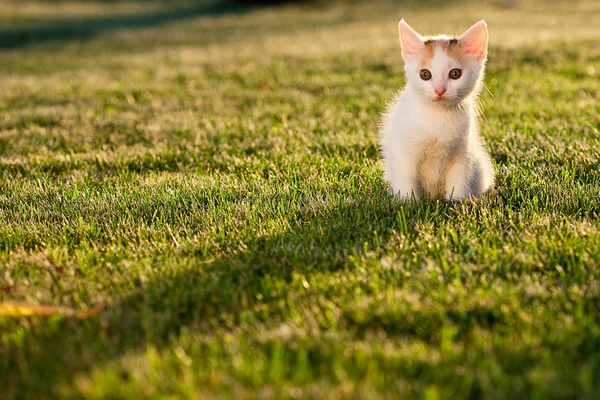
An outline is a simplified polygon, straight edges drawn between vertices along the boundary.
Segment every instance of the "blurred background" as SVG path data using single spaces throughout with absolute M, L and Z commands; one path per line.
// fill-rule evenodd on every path
M 329 120 L 327 140 L 335 140 L 335 132 L 344 132 L 354 126 L 350 140 L 369 147 L 375 155 L 375 132 L 380 112 L 394 92 L 404 84 L 396 23 L 403 17 L 421 34 L 460 34 L 479 19 L 486 19 L 491 34 L 487 88 L 482 97 L 491 112 L 527 113 L 535 106 L 537 111 L 560 112 L 545 94 L 546 86 L 562 81 L 563 89 L 549 88 L 563 97 L 582 92 L 584 105 L 593 100 L 594 88 L 581 79 L 596 77 L 598 42 L 600 38 L 600 1 L 594 0 L 450 0 L 308 1 L 192 0 L 159 1 L 7 0 L 0 2 L 0 106 L 9 111 L 1 116 L 5 129 L 0 153 L 13 157 L 42 151 L 49 155 L 66 153 L 94 158 L 97 151 L 114 151 L 127 158 L 134 145 L 157 152 L 168 143 L 196 153 L 207 137 L 223 134 L 218 122 L 243 116 L 257 123 L 256 129 L 271 130 L 273 123 L 287 116 L 311 124 L 296 128 L 306 134 L 314 129 L 315 123 L 334 112 L 337 118 Z M 35 120 L 48 120 L 49 128 L 41 131 Z
M 175 29 L 174 22 L 185 23 L 184 28 L 211 29 L 203 24 L 189 24 L 191 19 L 201 22 L 203 18 L 222 18 L 229 14 L 253 14 L 261 20 L 257 27 L 263 32 L 269 28 L 283 31 L 295 28 L 323 26 L 323 22 L 347 23 L 379 20 L 383 22 L 404 17 L 430 31 L 455 31 L 468 23 L 477 18 L 488 18 L 493 25 L 497 43 L 548 40 L 554 38 L 598 38 L 593 28 L 598 24 L 598 2 L 594 0 L 555 1 L 531 0 L 465 0 L 447 1 L 425 0 L 380 0 L 372 1 L 350 0 L 307 0 L 301 1 L 269 0 L 127 0 L 4 0 L 0 5 L 0 47 L 12 48 L 42 41 L 84 39 L 106 32 L 137 29 L 168 25 Z M 243 35 L 244 26 L 240 26 L 259 22 L 248 16 L 235 26 L 221 26 L 224 33 Z M 275 18 L 266 9 L 287 9 L 286 14 Z M 193 33 L 201 33 L 192 29 L 189 36 L 179 33 L 179 39 L 194 43 Z M 394 24 L 386 23 L 387 30 L 379 33 L 394 29 Z M 206 42 L 207 38 L 198 37 L 198 43 Z M 518 32 L 511 33 L 512 28 L 518 28 Z

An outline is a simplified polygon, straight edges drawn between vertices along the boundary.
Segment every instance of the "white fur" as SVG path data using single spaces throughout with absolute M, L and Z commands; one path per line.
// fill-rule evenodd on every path
M 422 53 L 425 41 L 403 21 L 400 22 L 400 32 L 407 83 L 406 87 L 396 98 L 388 110 L 380 132 L 385 175 L 394 193 L 404 199 L 425 197 L 430 198 L 441 196 L 449 200 L 460 200 L 481 194 L 491 188 L 494 182 L 494 172 L 490 157 L 479 135 L 478 116 L 476 105 L 481 86 L 487 53 L 487 30 L 484 22 L 480 21 L 467 31 L 460 39 L 465 48 L 467 62 L 454 59 L 439 47 L 435 48 L 433 58 L 425 63 Z M 455 68 L 462 69 L 462 76 L 456 80 L 448 78 L 449 71 Z M 426 81 L 421 79 L 419 74 L 422 69 L 429 69 L 432 78 Z M 447 89 L 442 101 L 433 90 L 437 89 Z

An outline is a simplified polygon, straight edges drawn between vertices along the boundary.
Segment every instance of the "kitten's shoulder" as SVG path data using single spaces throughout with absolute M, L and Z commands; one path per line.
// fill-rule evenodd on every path
M 394 93 L 396 94 L 388 101 L 379 127 L 382 134 L 384 135 L 395 128 L 404 125 L 407 120 L 409 113 L 410 97 L 406 87 Z

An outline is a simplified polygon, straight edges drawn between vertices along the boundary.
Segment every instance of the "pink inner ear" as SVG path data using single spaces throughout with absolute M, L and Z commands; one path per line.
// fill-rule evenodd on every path
M 418 53 L 418 47 L 412 44 L 407 44 L 403 43 L 402 49 L 403 53 L 411 55 L 414 55 Z
M 482 20 L 471 27 L 460 39 L 463 43 L 466 53 L 469 54 L 475 55 L 477 60 L 480 61 L 484 59 L 487 54 L 487 31 L 485 23 Z
M 483 47 L 481 44 L 474 43 L 470 42 L 472 43 L 466 43 L 465 46 L 465 50 L 467 54 L 472 54 L 476 56 L 477 60 L 479 60 L 479 61 L 484 58 L 486 53 L 486 48 L 484 43 Z
M 403 21 L 402 21 L 400 25 L 400 36 L 402 49 L 402 53 L 406 55 L 414 55 L 418 53 L 420 48 L 423 44 L 421 39 L 418 34 Z

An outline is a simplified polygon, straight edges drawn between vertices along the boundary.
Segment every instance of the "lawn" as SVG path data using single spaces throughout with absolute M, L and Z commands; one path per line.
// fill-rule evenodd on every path
M 596 1 L 359 1 L 306 3 L 256 7 L 230 5 L 223 2 L 114 2 L 7 0 L 0 5 L 0 311 L 0 398 L 278 398 L 501 399 L 600 398 L 600 2 Z M 404 82 L 396 25 L 402 16 L 421 33 L 458 33 L 485 17 L 491 34 L 482 127 L 497 173 L 496 191 L 471 203 L 399 202 L 390 195 L 382 176 L 376 136 L 381 111 Z M 28 317 L 5 311 L 7 303 L 65 308 L 63 313 Z

